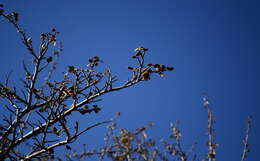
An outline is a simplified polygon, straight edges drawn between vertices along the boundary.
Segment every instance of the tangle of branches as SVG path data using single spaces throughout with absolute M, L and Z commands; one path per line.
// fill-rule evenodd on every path
M 54 149 L 61 146 L 65 146 L 77 140 L 79 136 L 97 126 L 111 122 L 112 120 L 97 123 L 88 127 L 82 127 L 77 121 L 69 124 L 67 120 L 70 116 L 77 112 L 83 115 L 89 115 L 93 113 L 97 113 L 102 109 L 96 104 L 103 95 L 130 87 L 134 85 L 151 79 L 151 75 L 158 74 L 161 76 L 167 71 L 171 71 L 175 68 L 157 64 L 146 64 L 144 59 L 149 49 L 142 47 L 136 48 L 132 57 L 136 62 L 136 66 L 127 68 L 133 72 L 129 79 L 119 86 L 113 85 L 117 80 L 117 76 L 113 75 L 110 68 L 106 67 L 100 57 L 96 56 L 90 58 L 86 68 L 78 68 L 74 66 L 68 66 L 68 70 L 63 72 L 63 79 L 54 81 L 51 77 L 56 68 L 58 58 L 63 49 L 62 44 L 59 40 L 58 36 L 60 33 L 54 28 L 49 32 L 41 33 L 39 37 L 40 41 L 38 45 L 34 43 L 34 39 L 19 26 L 19 14 L 15 12 L 5 14 L 4 5 L 0 4 L 0 15 L 1 19 L 11 24 L 17 32 L 23 45 L 26 49 L 32 60 L 32 64 L 23 63 L 24 77 L 21 81 L 24 88 L 17 88 L 9 83 L 9 76 L 4 82 L 0 83 L 0 96 L 3 116 L 0 127 L 0 160 L 27 160 L 47 158 L 54 158 Z M 34 47 L 39 45 L 39 49 Z
M 114 119 L 121 114 L 119 113 L 111 119 L 102 122 L 98 122 L 86 127 L 78 122 L 66 121 L 76 113 L 83 115 L 91 115 L 98 112 L 102 109 L 98 104 L 102 96 L 109 93 L 125 89 L 139 83 L 150 80 L 152 75 L 158 75 L 162 77 L 165 72 L 174 70 L 175 68 L 155 63 L 146 63 L 145 58 L 149 49 L 142 47 L 135 48 L 132 58 L 136 62 L 134 66 L 128 67 L 132 74 L 123 84 L 116 86 L 117 76 L 113 75 L 111 69 L 105 65 L 103 60 L 97 56 L 91 57 L 88 61 L 85 68 L 80 68 L 71 65 L 63 72 L 61 80 L 54 80 L 52 76 L 56 69 L 58 57 L 63 52 L 63 47 L 61 42 L 58 37 L 60 33 L 54 28 L 49 32 L 39 34 L 40 43 L 38 44 L 39 48 L 35 47 L 34 39 L 19 26 L 19 14 L 15 12 L 5 14 L 4 5 L 0 4 L 0 13 L 1 23 L 5 21 L 11 24 L 17 32 L 23 45 L 32 59 L 31 64 L 22 63 L 24 76 L 21 80 L 23 88 L 18 88 L 9 83 L 9 75 L 4 81 L 0 83 L 0 96 L 1 106 L 0 111 L 2 115 L 0 125 L 0 160 L 8 160 L 12 161 L 21 160 L 62 160 L 59 156 L 55 156 L 55 149 L 62 146 L 72 152 L 65 155 L 67 160 L 85 160 L 90 157 L 95 157 L 101 160 L 107 159 L 117 161 L 154 161 L 159 160 L 166 161 L 170 160 L 189 161 L 202 160 L 215 161 L 217 155 L 216 150 L 219 145 L 215 142 L 214 127 L 214 118 L 209 100 L 205 95 L 203 98 L 203 105 L 207 112 L 207 154 L 201 158 L 193 151 L 197 143 L 193 143 L 188 150 L 183 148 L 181 131 L 179 128 L 179 121 L 170 125 L 171 132 L 169 138 L 161 140 L 161 146 L 158 145 L 154 139 L 149 138 L 146 131 L 154 124 L 152 123 L 139 128 L 134 131 L 130 131 L 126 129 L 118 129 Z M 109 123 L 104 140 L 104 146 L 96 150 L 87 150 L 84 146 L 84 150 L 80 153 L 73 150 L 69 145 L 77 140 L 84 133 L 98 126 Z M 243 142 L 243 149 L 241 157 L 241 161 L 245 161 L 249 151 L 249 135 L 251 127 L 251 118 L 249 117 L 247 121 L 246 132 Z

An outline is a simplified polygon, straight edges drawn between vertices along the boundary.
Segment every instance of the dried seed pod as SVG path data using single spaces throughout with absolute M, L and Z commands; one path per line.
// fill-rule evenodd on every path
M 42 38 L 40 39 L 44 39 L 48 36 L 44 33 L 42 33 L 40 37 Z
M 167 70 L 170 71 L 174 70 L 174 67 L 166 67 Z
M 46 60 L 48 63 L 52 62 L 53 58 L 53 56 L 52 58 L 51 56 L 46 59 Z
M 75 72 L 75 67 L 73 66 L 68 66 L 68 72 L 73 73 Z
M 146 71 L 142 73 L 142 79 L 145 80 L 149 80 L 150 78 L 150 73 L 147 71 Z
M 134 70 L 134 68 L 129 66 L 128 69 L 130 70 Z
M 158 64 L 153 64 L 153 67 L 156 68 L 160 68 L 160 65 Z
M 97 56 L 95 56 L 89 59 L 90 64 L 91 63 L 96 63 L 100 61 L 100 58 Z

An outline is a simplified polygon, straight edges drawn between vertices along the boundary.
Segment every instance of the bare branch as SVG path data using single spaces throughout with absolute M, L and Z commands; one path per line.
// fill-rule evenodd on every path
M 210 105 L 209 98 L 208 100 L 207 95 L 204 95 L 203 98 L 203 105 L 206 110 L 207 110 L 208 114 L 208 124 L 207 128 L 208 132 L 207 131 L 208 138 L 207 147 L 208 145 L 208 150 L 207 159 L 210 161 L 215 161 L 216 159 L 216 146 L 217 148 L 218 144 L 214 143 L 214 137 L 215 139 L 214 132 L 214 123 L 213 116 Z
M 250 116 L 247 118 L 246 125 L 246 134 L 243 140 L 243 144 L 244 146 L 241 158 L 241 161 L 245 161 L 247 157 L 249 150 L 250 152 L 249 145 L 249 134 L 251 129 L 252 123 L 252 118 Z

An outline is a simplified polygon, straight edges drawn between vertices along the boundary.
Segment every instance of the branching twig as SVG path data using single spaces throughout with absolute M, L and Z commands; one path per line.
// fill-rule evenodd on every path
M 211 110 L 210 103 L 206 95 L 204 95 L 203 98 L 203 105 L 206 110 L 207 110 L 208 114 L 208 124 L 207 128 L 208 132 L 207 131 L 208 139 L 207 144 L 208 148 L 208 152 L 207 157 L 208 161 L 215 161 L 216 155 L 216 149 L 217 145 L 218 144 L 214 143 L 214 137 L 215 139 L 214 132 L 214 124 L 213 115 Z
M 148 49 L 143 47 L 136 48 L 133 58 L 137 63 L 136 67 L 128 67 L 133 73 L 131 79 L 116 87 L 114 85 L 117 77 L 112 75 L 111 69 L 108 67 L 102 72 L 97 71 L 97 66 L 105 64 L 98 56 L 91 57 L 86 69 L 80 69 L 73 66 L 68 66 L 68 70 L 63 73 L 63 79 L 59 81 L 51 81 L 50 76 L 56 68 L 56 59 L 52 57 L 57 57 L 62 50 L 62 46 L 52 53 L 48 52 L 52 47 L 56 50 L 57 38 L 58 33 L 55 28 L 48 33 L 42 33 L 40 36 L 39 51 L 35 50 L 32 39 L 26 33 L 18 24 L 19 14 L 14 12 L 9 14 L 4 14 L 3 5 L 0 5 L 0 16 L 9 22 L 17 31 L 23 44 L 32 58 L 32 66 L 23 64 L 23 69 L 25 73 L 25 77 L 21 81 L 25 87 L 21 90 L 22 98 L 14 87 L 9 87 L 8 83 L 4 85 L 0 84 L 0 96 L 9 104 L 4 107 L 9 111 L 8 116 L 3 119 L 5 124 L 0 136 L 0 160 L 8 159 L 12 160 L 16 157 L 20 159 L 28 160 L 48 155 L 52 152 L 54 148 L 65 145 L 74 141 L 83 133 L 97 126 L 110 122 L 108 121 L 97 123 L 80 131 L 78 121 L 75 125 L 74 130 L 67 125 L 66 119 L 74 113 L 79 111 L 82 115 L 87 114 L 97 113 L 102 109 L 97 105 L 92 104 L 101 100 L 103 95 L 130 87 L 140 82 L 149 80 L 152 74 L 158 74 L 162 76 L 164 72 L 173 70 L 174 68 L 158 64 L 145 64 L 145 55 Z M 32 149 L 29 153 L 17 151 L 23 145 L 28 146 Z M 42 79 L 41 76 L 47 73 L 46 77 Z M 53 143 L 49 147 L 47 143 Z M 132 156 L 126 155 L 127 159 Z M 9 77 L 5 80 L 8 82 Z M 93 106 L 91 109 L 89 106 Z
M 249 134 L 251 129 L 252 123 L 251 124 L 252 120 L 252 119 L 250 116 L 247 118 L 246 127 L 246 134 L 243 140 L 243 147 L 244 145 L 242 154 L 241 159 L 241 161 L 244 161 L 247 157 L 249 150 L 250 152 L 249 147 Z

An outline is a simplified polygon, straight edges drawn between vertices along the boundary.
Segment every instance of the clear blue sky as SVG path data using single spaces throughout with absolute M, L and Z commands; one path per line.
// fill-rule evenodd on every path
M 199 143 L 197 150 L 200 156 L 204 155 L 206 138 L 206 123 L 207 115 L 202 106 L 201 95 L 204 91 L 209 95 L 216 121 L 216 140 L 220 145 L 217 150 L 217 159 L 224 161 L 239 160 L 242 149 L 242 138 L 244 134 L 245 120 L 248 115 L 253 115 L 253 127 L 250 139 L 250 152 L 248 160 L 255 160 L 260 157 L 257 153 L 260 143 L 259 139 L 260 103 L 260 46 L 260 3 L 256 0 L 159 0 L 107 0 L 55 1 L 51 0 L 39 1 L 32 0 L 20 1 L 6 1 L 2 2 L 9 11 L 15 11 L 21 14 L 20 23 L 33 38 L 38 39 L 40 33 L 49 31 L 53 26 L 61 33 L 60 38 L 63 42 L 64 51 L 61 55 L 57 76 L 62 71 L 66 70 L 66 66 L 71 65 L 82 67 L 87 63 L 89 57 L 98 55 L 112 68 L 114 73 L 119 75 L 119 82 L 125 81 L 130 73 L 126 68 L 129 64 L 133 63 L 130 58 L 134 48 L 141 45 L 149 48 L 148 61 L 174 66 L 177 70 L 167 74 L 163 79 L 154 76 L 152 80 L 123 91 L 104 96 L 104 101 L 99 103 L 102 108 L 101 114 L 83 119 L 87 126 L 93 122 L 100 121 L 113 116 L 115 112 L 119 111 L 123 114 L 118 120 L 119 126 L 133 129 L 152 121 L 157 124 L 150 130 L 151 136 L 159 138 L 169 136 L 169 123 L 180 119 L 183 133 L 184 145 L 190 145 L 194 140 Z M 23 76 L 21 72 L 21 60 L 28 60 L 28 55 L 22 45 L 16 33 L 9 24 L 0 21 L 1 82 L 3 79 L 3 75 L 12 70 L 14 74 L 12 80 L 14 84 Z M 80 142 L 92 146 L 101 145 L 104 130 L 102 126 L 82 136 Z

